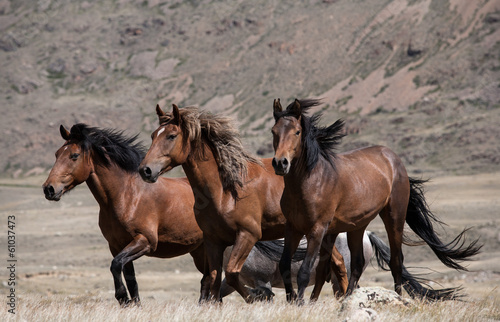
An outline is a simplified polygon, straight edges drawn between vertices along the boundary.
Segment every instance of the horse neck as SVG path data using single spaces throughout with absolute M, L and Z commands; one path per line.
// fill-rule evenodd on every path
M 186 162 L 182 164 L 183 169 L 189 181 L 195 195 L 202 194 L 204 199 L 208 197 L 210 201 L 222 200 L 224 193 L 222 183 L 219 174 L 218 166 L 214 156 L 210 148 L 205 143 L 201 146 L 204 150 L 204 157 L 200 159 L 190 156 Z
M 135 176 L 122 169 L 116 164 L 112 163 L 108 166 L 104 166 L 96 163 L 92 172 L 86 182 L 92 194 L 99 204 L 101 208 L 107 208 L 105 209 L 115 208 L 117 202 L 123 202 L 123 192 L 130 186 L 130 182 Z
M 324 157 L 320 155 L 318 161 L 314 167 L 309 172 L 304 165 L 304 162 L 293 162 L 291 166 L 290 171 L 284 178 L 285 182 L 285 187 L 306 195 L 310 195 L 311 191 L 310 190 L 311 185 L 317 185 L 326 180 L 332 182 L 336 182 L 338 175 L 337 173 L 330 163 Z M 305 158 L 305 155 L 301 154 L 300 158 Z

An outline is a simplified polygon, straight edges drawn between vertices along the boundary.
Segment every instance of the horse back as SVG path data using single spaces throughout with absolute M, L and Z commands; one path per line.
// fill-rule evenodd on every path
M 337 182 L 335 194 L 336 206 L 335 216 L 336 220 L 334 224 L 338 226 L 345 225 L 341 230 L 348 231 L 369 223 L 388 203 L 391 197 L 398 197 L 402 193 L 404 198 L 404 189 L 400 188 L 409 185 L 406 170 L 399 157 L 389 148 L 381 146 L 367 147 L 339 154 L 336 160 Z

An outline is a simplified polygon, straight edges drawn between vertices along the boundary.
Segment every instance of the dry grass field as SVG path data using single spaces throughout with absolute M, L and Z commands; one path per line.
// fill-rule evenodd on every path
M 189 256 L 166 260 L 143 258 L 136 261 L 136 270 L 142 302 L 142 308 L 120 308 L 114 298 L 113 284 L 109 266 L 112 258 L 97 225 L 98 206 L 85 185 L 79 186 L 57 203 L 45 201 L 40 186 L 45 177 L 29 177 L 24 179 L 1 179 L 0 184 L 0 213 L 2 221 L 2 245 L 5 241 L 7 216 L 15 216 L 17 268 L 16 275 L 17 315 L 8 314 L 6 303 L 8 272 L 5 268 L 1 270 L 3 305 L 0 315 L 0 320 L 37 321 L 98 321 L 219 320 L 272 321 L 303 320 L 310 321 L 330 319 L 341 320 L 348 318 L 347 313 L 340 311 L 341 304 L 333 298 L 331 288 L 325 287 L 318 303 L 298 307 L 285 303 L 283 290 L 275 290 L 276 296 L 274 303 L 245 304 L 238 295 L 233 294 L 226 298 L 221 306 L 197 306 L 200 275 L 195 269 Z M 445 228 L 450 237 L 465 227 L 472 227 L 470 237 L 480 237 L 484 245 L 482 253 L 468 265 L 470 272 L 457 272 L 446 268 L 424 247 L 405 247 L 405 264 L 415 273 L 424 273 L 435 282 L 433 287 L 447 287 L 464 286 L 465 302 L 420 303 L 406 307 L 388 305 L 376 307 L 379 321 L 444 321 L 487 321 L 500 319 L 500 221 L 498 217 L 500 182 L 500 173 L 469 176 L 451 176 L 434 178 L 427 186 L 427 197 L 432 209 L 448 224 Z M 392 278 L 389 272 L 380 271 L 370 265 L 359 283 L 363 286 L 378 286 L 392 289 Z M 376 220 L 368 228 L 385 238 L 385 234 L 381 222 Z M 8 255 L 6 247 L 2 247 L 4 264 Z

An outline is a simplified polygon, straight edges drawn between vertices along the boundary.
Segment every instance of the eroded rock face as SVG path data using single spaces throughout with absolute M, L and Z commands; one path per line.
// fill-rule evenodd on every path
M 397 305 L 406 306 L 413 305 L 413 301 L 402 297 L 393 291 L 378 287 L 368 287 L 364 288 L 360 288 L 355 290 L 352 295 L 344 299 L 341 308 L 341 312 L 347 313 L 346 321 L 376 321 L 378 316 L 376 309 L 384 305 Z

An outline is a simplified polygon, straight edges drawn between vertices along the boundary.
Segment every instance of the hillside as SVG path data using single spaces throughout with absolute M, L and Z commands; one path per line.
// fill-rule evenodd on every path
M 183 1 L 108 0 L 66 1 L 62 0 L 16 1 L 0 0 L 0 106 L 1 112 L 0 167 L 2 176 L 17 177 L 43 173 L 52 166 L 56 149 L 63 143 L 57 130 L 60 123 L 68 127 L 77 122 L 84 122 L 94 126 L 120 128 L 131 134 L 140 132 L 145 144 L 149 144 L 149 134 L 157 126 L 153 107 L 158 103 L 168 111 L 172 102 L 181 106 L 194 105 L 235 116 L 250 150 L 264 156 L 272 155 L 270 129 L 273 123 L 271 110 L 273 99 L 279 97 L 286 104 L 294 98 L 324 97 L 325 123 L 344 117 L 350 134 L 344 141 L 342 150 L 373 144 L 387 145 L 401 155 L 411 172 L 428 176 L 499 171 L 500 158 L 500 0 L 402 0 L 244 1 L 189 0 Z

